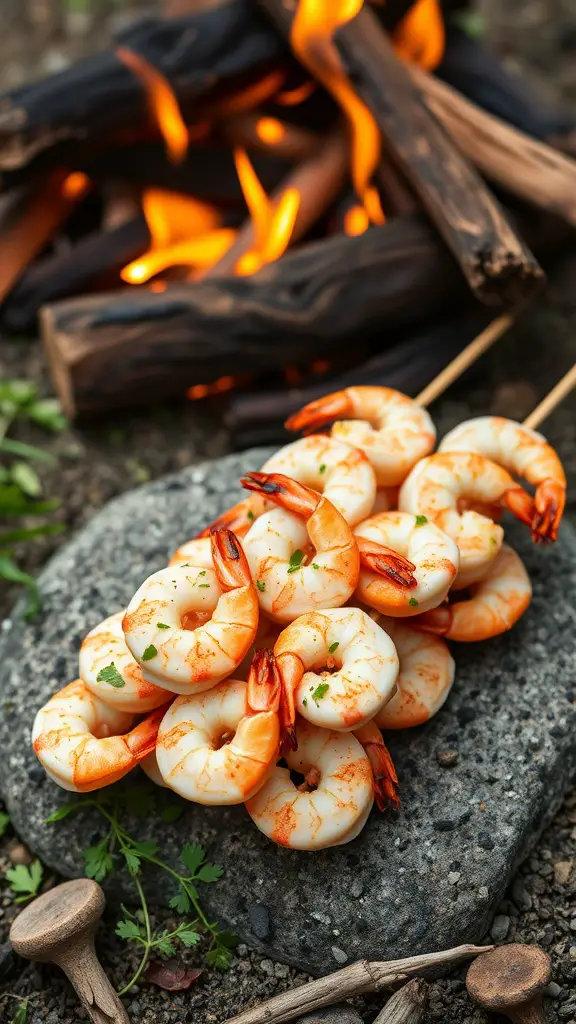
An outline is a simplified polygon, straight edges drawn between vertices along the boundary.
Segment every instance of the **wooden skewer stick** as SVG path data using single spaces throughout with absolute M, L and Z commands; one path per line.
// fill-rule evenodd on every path
M 411 976 L 418 975 L 429 969 L 445 965 L 451 965 L 462 960 L 475 957 L 494 948 L 463 945 L 453 949 L 387 962 L 369 962 L 364 960 L 346 967 L 341 970 L 283 993 L 229 1020 L 226 1024 L 280 1024 L 284 1022 L 354 996 L 395 986 Z
M 437 398 L 493 344 L 512 326 L 515 318 L 514 313 L 500 315 L 494 320 L 463 349 L 419 394 L 414 400 L 422 406 L 428 406 Z
M 524 421 L 524 425 L 533 429 L 537 428 L 576 386 L 576 363 L 561 379 L 544 398 Z
M 420 1024 L 426 1011 L 428 1003 L 428 985 L 421 979 L 413 979 L 396 992 L 387 1002 L 383 1009 L 375 1019 L 374 1024 Z

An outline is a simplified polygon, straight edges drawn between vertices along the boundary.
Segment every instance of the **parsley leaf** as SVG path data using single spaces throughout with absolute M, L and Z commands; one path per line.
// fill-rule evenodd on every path
M 195 843 L 184 845 L 181 852 L 180 859 L 188 869 L 191 875 L 195 875 L 197 871 L 204 862 L 206 856 L 203 847 Z
M 163 821 L 168 824 L 176 822 L 182 815 L 184 811 L 184 806 L 179 803 L 172 803 L 163 808 L 160 814 Z
M 170 899 L 169 906 L 182 914 L 185 914 L 189 912 L 191 906 L 191 902 L 185 889 L 181 888 L 177 894 Z
M 196 875 L 197 880 L 206 883 L 216 882 L 223 874 L 223 868 L 217 864 L 206 863 L 201 866 Z
M 261 580 L 257 580 L 256 583 L 257 588 L 260 592 L 264 592 L 265 590 L 265 582 Z
M 225 970 L 229 967 L 232 957 L 231 951 L 223 947 L 217 946 L 210 950 L 206 955 L 206 959 L 209 965 L 221 970 Z
M 157 629 L 165 630 L 170 628 L 170 626 L 161 622 L 157 622 L 156 625 Z
M 140 928 L 136 922 L 126 919 L 122 919 L 117 924 L 115 931 L 116 934 L 120 937 L 127 940 L 138 940 L 142 938 Z
M 210 584 L 208 584 L 202 583 L 204 584 L 199 584 L 199 588 L 210 588 Z
M 108 849 L 108 839 L 107 837 L 96 845 L 86 848 L 83 852 L 86 876 L 100 882 L 108 875 L 112 873 L 114 869 L 113 859 Z
M 129 848 L 123 848 L 121 852 L 125 860 L 127 869 L 132 876 L 136 875 L 140 871 L 141 863 L 140 857 Z
M 333 654 L 339 646 L 339 642 L 333 642 L 328 649 L 329 653 L 329 654 Z
M 326 464 L 322 463 L 319 467 L 319 472 L 320 474 L 324 474 L 326 470 L 327 467 Z
M 200 940 L 200 935 L 195 931 L 189 927 L 187 927 L 183 930 L 178 932 L 178 937 L 183 944 L 187 947 L 195 946 Z
M 155 938 L 153 944 L 160 952 L 169 957 L 174 955 L 175 951 L 174 945 L 168 933 L 165 929 L 158 938 Z
M 319 571 L 320 567 L 316 562 L 312 562 L 311 565 L 312 568 Z
M 302 700 L 302 704 L 305 706 L 307 706 L 307 699 L 305 696 Z
M 23 997 L 20 1002 L 13 1018 L 11 1024 L 27 1024 L 28 1020 L 28 997 Z
M 408 602 L 410 606 L 415 607 L 419 605 L 419 604 L 418 600 L 413 597 L 411 597 Z
M 304 552 L 298 549 L 292 553 L 290 558 L 289 563 L 288 573 L 292 573 L 297 571 L 301 567 L 304 557 Z
M 148 661 L 152 659 L 157 656 L 158 652 L 156 647 L 151 644 L 145 650 L 142 655 L 142 661 Z
M 416 526 L 420 526 L 425 524 L 429 521 L 425 515 L 417 515 L 415 520 L 415 524 Z
M 8 881 L 13 892 L 21 894 L 15 900 L 16 903 L 25 902 L 37 894 L 41 884 L 43 876 L 43 868 L 39 860 L 35 859 L 29 866 L 25 865 L 18 865 L 8 870 L 5 876 Z
M 254 514 L 255 513 L 251 510 L 248 510 L 246 515 L 247 515 L 248 520 L 253 521 L 255 517 Z
M 312 694 L 312 698 L 317 705 L 318 700 L 324 697 L 330 688 L 328 683 L 320 683 L 316 688 Z
M 97 675 L 96 680 L 98 682 L 105 682 L 114 687 L 115 688 L 122 688 L 125 686 L 125 682 L 121 674 L 117 670 L 113 661 L 111 664 L 101 669 Z

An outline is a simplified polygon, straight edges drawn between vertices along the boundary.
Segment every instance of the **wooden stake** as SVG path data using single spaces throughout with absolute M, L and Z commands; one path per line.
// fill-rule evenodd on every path
M 226 1024 L 280 1024 L 318 1009 L 361 994 L 395 986 L 410 977 L 439 966 L 454 964 L 462 960 L 475 957 L 494 948 L 465 945 L 449 950 L 387 962 L 375 962 L 361 961 L 336 972 L 283 993 L 229 1020 Z
M 388 1001 L 376 1018 L 373 1024 L 420 1024 L 426 1011 L 428 1003 L 428 985 L 421 979 L 413 979 L 396 992 Z
M 524 421 L 524 425 L 535 430 L 564 399 L 576 386 L 576 363 L 551 390 Z
M 428 406 L 437 398 L 493 344 L 513 325 L 515 314 L 505 314 L 495 319 L 475 338 L 431 381 L 415 399 L 417 403 L 423 406 Z

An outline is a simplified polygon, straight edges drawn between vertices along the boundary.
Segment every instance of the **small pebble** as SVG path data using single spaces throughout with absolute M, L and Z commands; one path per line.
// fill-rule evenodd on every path
M 448 875 L 448 883 L 451 885 L 456 885 L 461 877 L 461 872 L 450 872 Z
M 24 844 L 19 843 L 11 848 L 9 851 L 9 856 L 12 863 L 16 865 L 28 865 L 33 861 L 33 856 Z
M 437 760 L 440 766 L 446 768 L 453 767 L 458 763 L 459 755 L 456 750 L 446 750 L 437 752 Z
M 512 886 L 511 893 L 512 899 L 518 909 L 522 911 L 526 911 L 532 909 L 532 898 L 527 889 L 523 877 L 519 875 L 516 878 Z
M 342 964 L 346 963 L 348 959 L 348 955 L 341 949 L 338 947 L 334 946 L 330 948 L 334 958 L 337 962 Z
M 506 938 L 508 934 L 510 926 L 510 918 L 506 915 L 497 915 L 494 920 L 490 931 L 490 935 L 495 942 L 503 942 Z
M 569 880 L 572 870 L 573 863 L 570 859 L 566 861 L 559 861 L 554 864 L 554 879 L 557 885 L 565 885 Z
M 550 982 L 543 992 L 549 998 L 556 1000 L 558 999 L 562 991 L 561 986 L 555 982 Z
M 355 880 L 352 884 L 350 888 L 350 892 L 353 898 L 359 898 L 363 893 L 363 886 L 361 882 Z

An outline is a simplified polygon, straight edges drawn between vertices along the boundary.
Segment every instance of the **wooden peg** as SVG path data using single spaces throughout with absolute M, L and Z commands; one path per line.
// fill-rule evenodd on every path
M 477 958 L 468 970 L 466 981 L 468 991 L 473 1000 L 488 1011 L 503 1014 L 516 1024 L 545 1024 L 542 994 L 551 977 L 551 961 L 547 953 L 539 947 L 519 944 L 510 944 L 499 947 Z
M 102 888 L 92 880 L 83 878 L 64 883 L 48 891 L 26 907 L 13 923 L 10 932 L 10 940 L 15 951 L 23 957 L 34 961 L 56 963 L 65 973 L 74 987 L 81 1002 L 94 1024 L 130 1024 L 128 1016 L 97 958 L 94 946 L 94 931 L 106 905 Z

